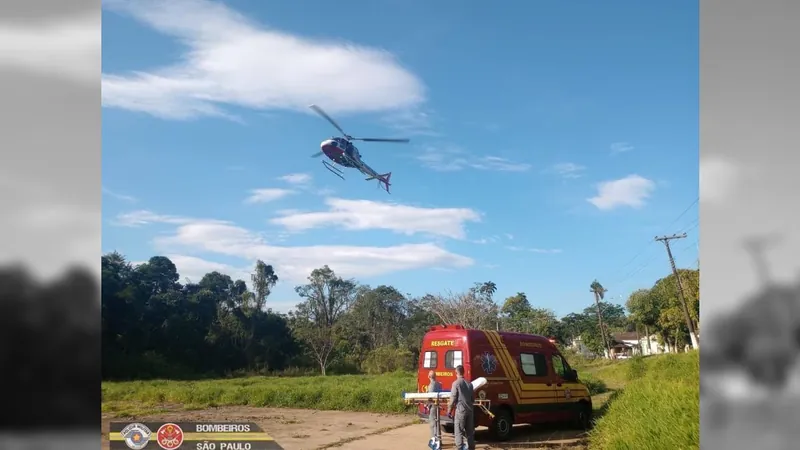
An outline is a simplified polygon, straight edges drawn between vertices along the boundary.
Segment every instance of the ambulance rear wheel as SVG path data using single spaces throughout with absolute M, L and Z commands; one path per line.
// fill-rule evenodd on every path
M 444 424 L 441 426 L 444 433 L 453 434 L 454 434 L 454 424 Z
M 500 441 L 508 440 L 510 437 L 513 425 L 513 420 L 511 415 L 507 409 L 499 409 L 496 413 L 490 427 L 490 432 L 494 438 Z

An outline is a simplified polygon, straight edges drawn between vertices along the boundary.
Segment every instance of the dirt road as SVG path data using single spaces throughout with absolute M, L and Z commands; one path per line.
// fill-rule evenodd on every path
M 163 421 L 186 422 L 199 421 L 256 422 L 286 450 L 319 450 L 335 448 L 343 450 L 367 449 L 372 450 L 410 450 L 427 448 L 428 426 L 420 423 L 413 416 L 305 410 L 238 407 L 226 407 L 197 411 L 179 411 L 164 413 L 154 416 L 144 416 L 133 419 L 113 419 L 117 421 Z M 479 450 L 560 448 L 573 450 L 584 449 L 580 433 L 573 430 L 536 430 L 531 427 L 519 426 L 515 430 L 513 441 L 500 444 L 492 443 L 485 429 L 478 429 L 476 436 Z M 103 417 L 103 449 L 108 450 L 109 417 Z M 453 449 L 452 435 L 445 435 L 443 449 Z

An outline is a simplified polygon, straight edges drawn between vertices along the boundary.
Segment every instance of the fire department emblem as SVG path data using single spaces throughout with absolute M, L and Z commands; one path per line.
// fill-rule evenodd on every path
M 571 399 L 571 393 L 570 389 L 565 389 L 565 398 L 567 399 Z
M 156 441 L 161 448 L 165 450 L 175 450 L 183 443 L 184 435 L 182 429 L 177 425 L 173 423 L 167 423 L 158 428 L 156 435 Z
M 489 375 L 496 371 L 497 365 L 497 360 L 495 356 L 491 353 L 485 352 L 481 357 L 481 365 L 484 372 Z

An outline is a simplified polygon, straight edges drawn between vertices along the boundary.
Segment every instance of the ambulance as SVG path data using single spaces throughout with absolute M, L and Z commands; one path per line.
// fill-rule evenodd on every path
M 424 337 L 420 353 L 418 377 L 419 392 L 428 392 L 428 372 L 433 370 L 443 390 L 448 392 L 456 378 L 455 367 L 463 365 L 466 379 L 471 381 L 479 377 L 486 377 L 487 383 L 475 391 L 475 400 L 489 400 L 491 416 L 476 406 L 474 412 L 475 426 L 487 427 L 497 440 L 508 440 L 514 424 L 533 424 L 571 422 L 583 429 L 590 428 L 592 417 L 592 400 L 586 386 L 580 382 L 578 375 L 551 340 L 542 336 L 518 333 L 468 329 L 460 325 L 440 325 L 431 327 Z M 454 425 L 443 406 L 440 411 L 440 422 L 445 432 L 452 433 Z M 418 414 L 424 419 L 429 419 L 424 406 L 420 404 Z

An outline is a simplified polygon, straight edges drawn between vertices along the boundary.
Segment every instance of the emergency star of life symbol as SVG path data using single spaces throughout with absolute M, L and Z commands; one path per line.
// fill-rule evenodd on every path
M 497 360 L 495 356 L 491 353 L 485 352 L 481 357 L 481 365 L 483 369 L 486 374 L 492 374 L 496 370 L 497 366 Z
M 173 423 L 167 423 L 160 426 L 156 434 L 156 441 L 161 448 L 167 450 L 176 450 L 183 442 L 184 437 L 182 429 L 177 425 Z
M 566 399 L 570 399 L 571 397 L 571 392 L 569 388 L 565 389 L 565 397 Z

